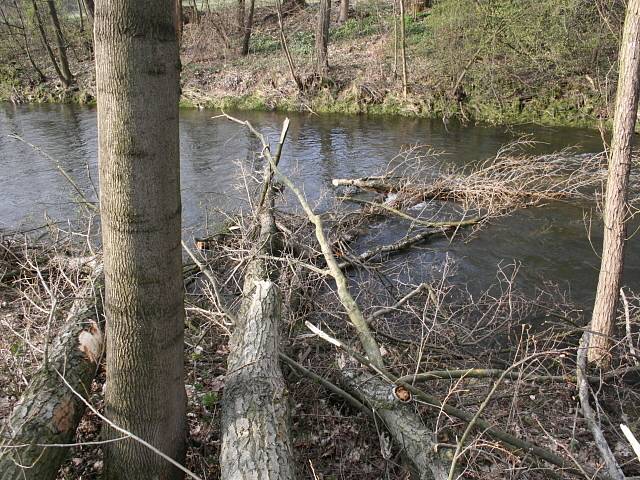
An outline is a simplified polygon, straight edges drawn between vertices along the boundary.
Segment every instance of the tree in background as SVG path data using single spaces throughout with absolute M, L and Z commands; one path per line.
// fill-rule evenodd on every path
M 328 62 L 328 47 L 331 5 L 331 0 L 320 0 L 318 14 L 318 18 L 315 35 L 315 68 L 316 74 L 323 78 L 327 76 L 329 67 Z
M 100 193 L 105 285 L 105 313 L 107 322 L 105 415 L 115 424 L 135 434 L 181 464 L 184 460 L 186 432 L 185 427 L 186 397 L 183 380 L 183 301 L 178 107 L 180 68 L 174 0 L 102 0 L 96 4 L 95 26 L 96 79 L 98 114 Z M 168 462 L 138 442 L 129 439 L 105 444 L 104 479 L 146 478 L 181 479 L 181 473 Z M 121 435 L 108 428 L 106 438 Z
M 588 356 L 588 361 L 605 366 L 609 363 L 608 349 L 616 317 L 617 302 L 622 279 L 626 230 L 628 184 L 631 165 L 632 141 L 637 120 L 640 58 L 640 0 L 629 0 L 627 10 L 619 58 L 619 73 L 609 165 L 604 211 L 604 237 L 600 271 L 597 291 L 592 319 Z
M 349 0 L 341 0 L 340 6 L 339 17 L 338 22 L 341 24 L 347 21 L 349 12 Z
M 65 87 L 69 87 L 73 82 L 73 77 L 70 71 L 66 54 L 66 49 L 59 22 L 57 18 L 57 13 L 52 1 L 48 1 L 49 11 L 52 21 L 56 26 L 56 38 L 58 45 L 58 50 L 59 58 L 57 58 L 53 50 L 46 34 L 45 24 L 39 11 L 38 0 L 31 0 L 37 27 L 40 34 L 41 40 L 47 52 L 55 71 L 61 82 Z
M 253 20 L 255 5 L 255 0 L 249 0 L 248 12 L 246 13 L 246 17 L 243 21 L 243 26 L 244 34 L 242 38 L 241 55 L 246 56 L 249 51 L 250 39 L 252 31 L 253 25 Z M 242 8 L 244 13 L 244 2 L 243 0 Z

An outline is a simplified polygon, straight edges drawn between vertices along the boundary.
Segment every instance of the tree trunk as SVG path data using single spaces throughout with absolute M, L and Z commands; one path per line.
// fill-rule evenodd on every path
M 94 10 L 95 8 L 94 4 L 94 0 L 83 0 L 84 7 L 87 14 L 91 21 L 93 21 L 94 17 Z
M 36 22 L 37 27 L 40 34 L 41 40 L 45 48 L 54 68 L 58 77 L 64 85 L 65 82 L 64 77 L 57 60 L 46 35 L 46 33 L 38 5 L 37 0 L 31 0 L 31 3 L 34 10 L 34 15 Z
M 604 212 L 604 240 L 598 285 L 591 326 L 588 360 L 604 366 L 608 365 L 610 338 L 615 323 L 617 302 L 623 273 L 624 251 L 626 233 L 627 201 L 627 193 L 631 162 L 632 139 L 637 119 L 640 57 L 640 0 L 629 0 L 619 58 L 619 74 L 613 130 Z
M 244 22 L 244 32 L 243 41 L 241 49 L 241 55 L 246 56 L 249 51 L 250 39 L 252 31 L 254 11 L 255 5 L 255 0 L 249 0 L 249 8 L 246 19 Z
M 406 405 L 393 396 L 393 387 L 376 375 L 369 374 L 356 367 L 352 361 L 349 366 L 341 369 L 342 377 L 348 389 L 364 404 L 372 408 L 374 412 L 383 422 L 398 447 L 414 470 L 420 480 L 447 480 L 449 471 L 448 462 L 438 454 L 436 446 L 437 440 L 432 430 L 423 426 L 420 416 L 416 414 L 415 407 Z
M 83 8 L 81 0 L 77 0 L 78 11 L 79 15 L 80 23 L 80 32 L 84 32 L 84 26 L 83 11 L 82 13 Z
M 105 415 L 117 425 L 137 435 L 178 462 L 184 462 L 186 433 L 185 417 L 186 399 L 183 380 L 183 337 L 184 321 L 181 252 L 181 218 L 178 111 L 180 63 L 176 33 L 174 0 L 143 2 L 136 0 L 101 0 L 97 5 L 95 17 L 96 82 L 98 114 L 100 194 L 105 277 L 105 312 L 107 320 L 107 381 L 105 399 Z M 108 480 L 130 478 L 156 478 L 165 480 L 183 478 L 180 471 L 139 443 L 130 439 L 107 444 L 105 448 L 104 478 Z M 107 429 L 107 439 L 118 435 L 111 429 Z
M 182 0 L 175 0 L 175 11 L 174 15 L 175 15 L 174 21 L 175 25 L 177 40 L 178 38 L 178 45 L 180 46 L 182 41 L 183 23 Z
M 240 33 L 244 32 L 245 14 L 245 0 L 237 0 L 237 15 L 236 13 L 237 19 L 236 18 L 237 25 L 237 29 L 239 33 Z
M 330 19 L 331 0 L 320 0 L 319 7 L 318 18 L 315 36 L 315 50 L 316 62 L 315 69 L 317 74 L 322 78 L 327 77 L 329 68 L 327 51 L 328 46 Z
M 62 74 L 61 79 L 64 86 L 68 87 L 73 83 L 74 79 L 69 67 L 66 49 L 66 44 L 58 17 L 54 0 L 47 0 L 48 7 L 56 38 L 56 42 L 58 51 L 58 56 L 60 64 L 60 70 Z
M 400 50 L 402 69 L 402 75 L 403 95 L 406 99 L 408 89 L 407 84 L 407 67 L 405 45 L 406 47 L 405 24 L 405 17 L 404 0 L 398 0 L 399 4 L 400 24 Z
M 243 289 L 244 297 L 231 340 L 227 374 L 222 403 L 222 444 L 220 460 L 222 480 L 238 480 L 263 478 L 286 480 L 295 479 L 293 455 L 289 432 L 288 394 L 279 365 L 281 310 L 280 292 L 271 278 L 273 274 L 264 259 L 256 258 L 248 266 Z M 272 213 L 272 197 L 268 193 L 266 203 L 259 216 L 261 224 L 258 253 L 269 255 L 279 252 L 278 235 Z
M 345 23 L 348 19 L 349 9 L 349 0 L 341 0 L 340 6 L 340 10 L 338 22 L 341 24 Z
M 101 357 L 103 344 L 100 326 L 100 302 L 95 302 L 100 296 L 90 281 L 80 292 L 69 313 L 65 324 L 51 346 L 47 363 L 35 374 L 9 418 L 7 426 L 0 441 L 0 480 L 55 480 L 68 449 L 59 447 L 46 447 L 46 445 L 72 443 L 76 430 L 86 406 L 65 384 L 58 373 L 63 374 L 65 379 L 75 391 L 87 396 Z M 28 445 L 21 448 L 4 448 L 9 445 Z

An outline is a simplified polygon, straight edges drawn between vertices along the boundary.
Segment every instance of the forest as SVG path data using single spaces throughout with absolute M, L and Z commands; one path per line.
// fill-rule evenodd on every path
M 357 479 L 640 479 L 640 250 L 636 245 L 640 188 L 635 142 L 640 91 L 640 0 L 318 0 L 0 0 L 0 473 L 0 480 Z

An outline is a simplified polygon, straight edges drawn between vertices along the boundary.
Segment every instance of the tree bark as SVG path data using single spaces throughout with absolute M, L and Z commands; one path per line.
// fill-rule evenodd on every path
M 315 69 L 317 74 L 322 78 L 327 77 L 329 68 L 327 51 L 328 47 L 330 20 L 331 0 L 320 0 L 319 6 L 318 17 L 315 36 L 315 50 L 316 62 Z
M 619 58 L 619 75 L 614 118 L 613 134 L 609 165 L 604 212 L 604 237 L 598 285 L 592 320 L 588 356 L 588 361 L 606 367 L 609 359 L 608 350 L 616 316 L 616 310 L 623 271 L 626 228 L 628 183 L 631 166 L 632 140 L 637 119 L 640 58 L 640 0 L 629 0 L 627 10 Z
M 67 320 L 58 335 L 52 343 L 46 364 L 34 376 L 9 418 L 7 427 L 0 438 L 0 480 L 53 480 L 57 478 L 58 470 L 66 455 L 68 448 L 46 447 L 46 445 L 71 443 L 86 406 L 65 384 L 58 373 L 62 374 L 72 388 L 87 397 L 102 354 L 103 338 L 99 325 L 101 314 L 98 289 L 101 281 L 97 281 L 95 295 L 93 282 L 89 282 L 79 293 L 67 316 Z M 19 448 L 6 448 L 10 445 L 14 446 L 25 445 Z
M 66 42 L 63 35 L 54 0 L 47 0 L 48 7 L 55 34 L 61 73 L 62 74 L 61 79 L 64 86 L 69 87 L 74 82 L 74 78 L 70 70 L 66 50 Z
M 281 321 L 281 303 L 280 292 L 272 280 L 273 274 L 265 260 L 256 258 L 248 266 L 243 289 L 244 296 L 230 344 L 230 352 L 222 406 L 222 444 L 220 460 L 222 480 L 238 480 L 264 478 L 287 480 L 295 478 L 293 456 L 289 432 L 288 394 L 279 364 L 279 332 Z M 261 227 L 257 253 L 270 255 L 279 252 L 278 234 L 272 214 L 272 198 L 268 194 L 267 203 L 260 214 Z
M 339 17 L 338 22 L 341 24 L 345 23 L 348 19 L 349 9 L 349 0 L 341 0 L 340 7 Z
M 184 463 L 186 434 L 185 415 L 186 401 L 183 366 L 183 339 L 184 319 L 181 251 L 181 218 L 178 111 L 180 64 L 174 0 L 100 0 L 95 11 L 96 80 L 98 112 L 100 193 L 105 276 L 105 312 L 107 320 L 107 381 L 105 399 L 105 415 L 115 424 L 140 437 L 179 463 Z M 182 472 L 139 443 L 129 439 L 105 445 L 104 479 L 130 479 L 182 479 Z M 117 433 L 107 428 L 106 437 L 113 438 Z
M 244 31 L 243 42 L 241 48 L 241 55 L 245 56 L 249 53 L 250 40 L 253 24 L 253 20 L 255 4 L 255 0 L 249 0 L 249 7 L 246 20 L 244 22 Z
M 446 480 L 448 476 L 448 462 L 437 454 L 436 439 L 432 431 L 424 426 L 421 419 L 415 412 L 414 408 L 400 402 L 393 394 L 393 386 L 386 383 L 378 376 L 369 374 L 357 368 L 350 361 L 351 365 L 341 369 L 343 379 L 350 392 L 365 405 L 372 408 L 374 412 L 383 422 L 396 444 L 415 471 L 419 480 Z

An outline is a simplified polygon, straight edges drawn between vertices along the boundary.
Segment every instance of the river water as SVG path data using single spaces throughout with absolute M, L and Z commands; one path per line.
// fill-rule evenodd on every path
M 532 134 L 539 143 L 535 149 L 541 153 L 556 151 L 569 146 L 577 146 L 577 152 L 596 152 L 602 149 L 599 133 L 590 130 L 525 126 L 510 127 L 465 127 L 432 120 L 351 116 L 292 115 L 288 139 L 281 164 L 303 188 L 309 199 L 320 202 L 332 192 L 331 178 L 369 175 L 379 170 L 404 147 L 417 144 L 426 145 L 445 152 L 447 161 L 460 165 L 481 161 L 494 155 L 501 146 L 524 134 Z M 497 220 L 467 242 L 436 240 L 411 256 L 427 267 L 438 271 L 447 255 L 456 265 L 456 280 L 469 284 L 471 291 L 480 291 L 495 281 L 497 265 L 520 264 L 519 283 L 531 291 L 545 282 L 556 284 L 574 300 L 589 309 L 595 290 L 599 261 L 594 249 L 599 250 L 601 245 L 600 222 L 593 223 L 590 241 L 584 217 L 589 208 L 556 204 L 538 208 L 527 209 Z M 49 218 L 59 222 L 75 217 L 78 209 L 68 184 L 51 162 L 28 146 L 7 136 L 14 133 L 39 147 L 59 161 L 74 178 L 89 198 L 96 199 L 94 186 L 97 182 L 97 134 L 95 109 L 72 106 L 17 106 L 0 104 L 0 231 L 13 231 L 42 225 Z M 218 218 L 213 210 L 233 211 L 245 204 L 246 195 L 241 182 L 242 175 L 253 168 L 251 160 L 259 145 L 246 130 L 225 120 L 212 118 L 216 112 L 183 110 L 180 118 L 183 215 L 185 236 L 196 235 Z M 279 113 L 239 113 L 276 141 L 284 116 Z M 640 248 L 633 237 L 629 242 L 625 283 L 635 289 L 640 279 Z M 402 234 L 402 224 L 393 220 L 385 223 L 386 239 Z

